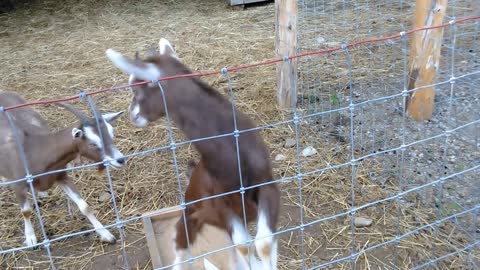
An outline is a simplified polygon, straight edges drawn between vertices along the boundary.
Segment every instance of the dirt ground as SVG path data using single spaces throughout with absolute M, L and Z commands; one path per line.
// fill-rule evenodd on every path
M 265 66 L 232 74 L 235 104 L 265 128 L 262 133 L 270 147 L 272 160 L 280 153 L 286 159 L 274 162 L 275 178 L 287 178 L 282 184 L 282 211 L 279 230 L 286 230 L 280 236 L 279 269 L 309 269 L 318 265 L 335 269 L 354 268 L 359 269 L 411 269 L 460 249 L 478 240 L 480 186 L 477 169 L 452 178 L 443 185 L 423 188 L 399 198 L 391 198 L 396 194 L 431 182 L 441 176 L 464 171 L 479 164 L 479 124 L 473 124 L 452 135 L 446 150 L 444 137 L 413 145 L 403 153 L 385 150 L 397 147 L 406 133 L 407 144 L 440 134 L 446 127 L 453 128 L 479 119 L 478 99 L 480 78 L 478 74 L 459 81 L 452 96 L 449 85 L 438 86 L 437 107 L 433 120 L 417 123 L 410 121 L 402 128 L 401 97 L 359 106 L 354 116 L 354 141 L 350 141 L 350 117 L 348 109 L 302 120 L 298 131 L 300 151 L 310 145 L 319 153 L 310 157 L 301 157 L 298 167 L 296 147 L 285 147 L 285 140 L 295 138 L 294 124 L 271 125 L 292 118 L 276 106 L 275 66 Z M 18 92 L 30 102 L 74 95 L 80 92 L 125 84 L 128 78 L 109 63 L 104 54 L 109 47 L 130 55 L 157 45 L 160 36 L 170 39 L 182 61 L 196 71 L 219 70 L 223 67 L 256 62 L 274 57 L 274 3 L 249 6 L 243 10 L 230 8 L 221 0 L 195 1 L 132 1 L 90 0 L 39 1 L 0 16 L 0 89 Z M 403 89 L 402 41 L 360 47 L 351 52 L 351 68 L 347 66 L 345 55 L 338 54 L 305 58 L 299 62 L 299 113 L 303 115 L 344 107 L 353 98 L 357 102 L 394 94 Z M 180 175 L 176 175 L 171 150 L 157 151 L 130 158 L 126 169 L 112 171 L 113 189 L 121 220 L 133 220 L 124 227 L 125 245 L 130 269 L 152 269 L 140 217 L 144 213 L 179 204 L 178 180 L 182 181 L 186 162 L 196 155 L 191 145 L 187 144 L 177 148 Z M 323 13 L 325 23 L 300 21 L 312 28 L 301 33 L 301 50 L 319 49 L 364 38 L 396 33 L 408 28 L 413 7 L 409 5 L 389 5 L 388 1 L 376 4 L 365 1 L 344 1 L 345 6 L 316 2 L 315 6 L 303 5 L 303 15 Z M 99 243 L 94 232 L 54 242 L 51 246 L 53 260 L 57 269 L 124 269 L 121 243 L 111 245 Z M 40 204 L 47 235 L 52 238 L 92 228 L 73 205 L 69 215 L 66 196 L 56 187 Z M 116 123 L 117 145 L 123 153 L 133 154 L 169 144 L 166 122 L 162 120 L 147 129 L 135 129 L 125 116 Z M 83 195 L 103 224 L 113 224 L 116 218 L 109 195 L 109 187 L 105 176 L 92 169 L 82 169 L 71 173 Z M 23 225 L 13 192 L 5 188 L 0 188 L 0 250 L 21 247 L 23 240 Z M 454 63 L 456 76 L 479 70 L 478 49 L 479 23 L 473 23 L 462 29 L 459 25 Z M 45 248 L 0 255 L 0 269 L 48 269 L 49 263 Z M 436 269 L 475 269 L 480 259 L 478 245 L 425 267 Z M 127 89 L 94 96 L 95 101 L 102 111 L 126 110 L 131 97 Z M 51 123 L 52 129 L 66 127 L 74 117 L 54 106 L 37 106 L 38 111 Z M 379 200 L 385 201 L 364 208 L 354 214 L 372 219 L 373 225 L 365 228 L 352 228 L 350 215 L 341 214 L 356 206 L 366 205 Z M 453 52 L 445 45 L 440 79 L 450 78 L 449 61 Z M 204 79 L 222 92 L 228 93 L 226 79 L 219 74 Z M 364 252 L 358 257 L 327 266 L 330 262 L 388 241 L 392 243 Z M 458 16 L 471 14 L 474 10 L 468 1 L 456 1 Z M 352 142 L 355 157 L 374 154 L 351 167 Z M 419 231 L 415 229 L 445 217 L 459 215 Z M 446 30 L 444 44 L 451 44 L 452 34 Z M 182 142 L 185 138 L 175 129 L 176 142 Z M 295 177 L 299 171 L 306 174 L 300 183 Z M 309 225 L 303 230 L 292 230 L 303 223 Z M 86 105 L 76 101 L 75 105 L 86 110 Z M 406 234 L 396 243 L 394 237 Z M 119 232 L 112 227 L 112 231 L 119 239 Z M 350 68 L 353 83 L 347 78 Z M 475 209 L 467 214 L 458 214 L 469 209 Z M 41 231 L 35 221 L 38 238 Z

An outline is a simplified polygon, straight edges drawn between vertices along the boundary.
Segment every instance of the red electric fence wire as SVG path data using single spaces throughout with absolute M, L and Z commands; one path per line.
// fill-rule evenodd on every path
M 441 28 L 444 28 L 452 25 L 480 19 L 480 16 L 469 16 L 435 26 L 414 29 L 401 33 L 384 37 L 363 40 L 346 45 L 347 48 L 356 47 L 360 45 L 372 43 L 379 43 L 384 41 L 396 39 L 402 37 L 402 35 L 409 35 L 416 32 Z M 51 100 L 25 103 L 3 108 L 6 111 L 29 106 L 40 105 L 44 105 L 61 102 L 71 101 L 80 98 L 80 94 L 75 96 Z M 227 72 L 233 72 L 254 67 L 269 65 L 284 61 L 284 58 L 276 58 L 265 61 L 226 68 Z M 184 74 L 160 78 L 159 81 L 163 81 L 181 78 L 187 78 L 209 76 L 222 73 L 218 70 L 216 71 L 210 71 L 198 73 Z M 339 47 L 307 52 L 289 56 L 288 59 L 293 59 L 308 56 L 324 54 L 330 53 L 342 50 L 342 46 Z M 138 86 L 146 84 L 152 81 L 146 81 L 128 85 L 124 85 L 96 90 L 91 92 L 85 93 L 85 95 L 90 96 L 105 92 L 123 89 L 134 86 Z

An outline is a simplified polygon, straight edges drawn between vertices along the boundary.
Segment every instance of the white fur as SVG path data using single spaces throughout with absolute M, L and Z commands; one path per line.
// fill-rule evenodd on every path
M 232 239 L 234 243 L 234 244 L 244 245 L 248 244 L 246 243 L 250 238 L 250 236 L 244 227 L 244 226 L 238 218 L 234 218 L 231 222 L 232 228 Z
M 217 267 L 206 258 L 204 258 L 204 266 L 205 270 L 221 270 Z
M 86 138 L 92 143 L 99 147 L 100 148 L 102 147 L 102 143 L 100 137 L 94 131 L 93 127 L 87 126 L 89 127 L 85 127 L 84 130 Z
M 242 246 L 247 248 L 250 246 L 246 243 L 250 240 L 250 236 L 248 232 L 245 228 L 240 219 L 236 218 L 232 220 L 232 239 L 234 244 Z M 249 252 L 246 257 L 236 248 L 235 249 L 237 256 L 235 269 L 261 269 L 258 261 L 253 254 L 253 250 L 249 250 Z
M 277 251 L 277 244 L 272 232 L 269 227 L 266 215 L 260 210 L 258 220 L 257 229 L 257 233 L 255 243 L 256 248 L 262 262 L 262 269 L 268 270 L 272 269 L 276 269 L 277 261 L 277 255 L 275 254 Z M 265 256 L 260 252 L 266 246 L 270 246 L 272 253 Z
M 87 217 L 94 227 L 96 231 L 99 235 L 102 242 L 107 242 L 111 243 L 115 241 L 115 237 L 106 229 L 104 227 L 97 219 L 89 209 L 88 204 L 81 198 L 79 194 L 73 191 L 69 186 L 63 185 L 62 187 L 64 191 L 67 195 L 77 206 L 82 213 Z
M 24 216 L 24 221 L 25 241 L 25 245 L 30 247 L 37 244 L 37 240 L 33 226 L 30 217 L 26 218 Z M 22 212 L 32 212 L 32 209 L 30 204 L 27 199 L 21 209 Z
M 106 54 L 107 56 L 113 64 L 115 66 L 124 72 L 130 75 L 134 75 L 137 78 L 141 80 L 157 80 L 161 77 L 161 73 L 159 69 L 153 64 L 149 63 L 145 64 L 145 66 L 141 66 L 136 64 L 132 61 L 123 56 L 122 54 L 112 49 L 107 49 Z
M 140 115 L 140 108 L 138 104 L 136 104 L 133 108 L 133 110 L 130 105 L 130 119 L 134 124 L 136 126 L 140 128 L 142 128 L 148 125 L 149 121 Z
M 186 250 L 180 249 L 178 250 L 176 249 L 174 250 L 175 256 L 174 264 L 175 264 L 172 269 L 175 270 L 181 270 L 187 268 L 182 264 L 178 264 L 186 260 L 188 255 Z
M 122 158 L 123 158 L 123 154 L 116 148 L 113 146 L 111 146 L 111 151 L 113 155 L 112 157 L 108 156 L 104 156 L 104 161 L 110 161 L 110 166 L 111 164 L 114 168 L 118 168 L 122 167 L 126 164 L 125 163 L 121 164 L 116 160 Z M 89 141 L 97 146 L 97 147 L 102 148 L 102 143 L 100 137 L 94 131 L 93 127 L 85 127 L 84 129 L 85 135 Z M 108 123 L 106 123 L 109 135 L 112 140 L 114 135 L 113 127 Z
M 163 38 L 161 38 L 159 42 L 159 47 L 160 55 L 165 55 L 168 48 L 170 51 L 170 55 L 178 60 L 179 59 L 176 53 L 171 44 L 167 39 Z

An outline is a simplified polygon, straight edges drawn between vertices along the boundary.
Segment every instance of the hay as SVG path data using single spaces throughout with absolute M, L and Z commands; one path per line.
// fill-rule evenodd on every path
M 274 57 L 274 5 L 261 5 L 241 11 L 234 11 L 221 1 L 129 1 L 120 6 L 111 1 L 80 1 L 63 1 L 61 5 L 49 0 L 0 16 L 0 72 L 2 76 L 0 88 L 12 90 L 22 94 L 29 101 L 50 99 L 78 94 L 80 90 L 89 90 L 125 84 L 128 78 L 111 65 L 104 55 L 105 48 L 113 48 L 128 54 L 155 46 L 161 36 L 173 42 L 181 59 L 195 71 L 208 70 L 263 60 Z M 178 189 L 171 151 L 161 151 L 130 159 L 126 169 L 112 172 L 115 194 L 121 218 L 126 219 L 138 216 L 146 212 L 179 204 Z M 350 191 L 351 167 L 347 166 L 304 177 L 302 185 L 303 203 L 299 205 L 298 186 L 296 181 L 281 183 L 283 206 L 280 229 L 299 225 L 299 208 L 303 208 L 305 223 L 349 210 L 352 204 Z M 235 73 L 232 77 L 237 107 L 253 117 L 258 124 L 265 125 L 287 120 L 289 116 L 276 108 L 275 81 L 275 67 L 268 66 Z M 354 245 L 359 249 L 394 238 L 397 232 L 397 211 L 401 212 L 400 233 L 409 231 L 433 220 L 432 210 L 413 197 L 407 205 L 397 202 L 381 204 L 358 213 L 374 219 L 374 226 L 357 230 Z M 118 269 L 123 266 L 120 245 L 107 245 L 99 243 L 94 233 L 52 243 L 55 265 L 60 269 Z M 431 233 L 420 234 L 400 242 L 397 249 L 399 255 L 393 259 L 391 246 L 373 251 L 357 258 L 356 263 L 359 268 L 379 267 L 390 269 L 404 269 L 432 255 L 428 253 L 433 241 L 441 252 L 452 248 L 445 244 L 446 239 L 461 239 L 461 234 L 448 224 L 436 236 Z M 348 218 L 339 218 L 306 228 L 304 236 L 306 266 L 311 266 L 327 262 L 350 254 L 352 242 L 351 231 Z M 300 146 L 314 146 L 318 152 L 316 156 L 302 160 L 302 172 L 347 162 L 349 158 L 347 145 L 331 139 L 325 140 L 328 134 L 319 131 L 308 122 L 302 122 L 300 132 Z M 65 195 L 57 188 L 49 192 L 51 197 L 41 200 L 42 215 L 49 238 L 92 228 L 73 205 L 73 217 L 68 214 Z M 123 153 L 133 153 L 169 144 L 168 133 L 164 120 L 146 129 L 135 129 L 124 116 L 116 123 L 117 145 Z M 107 225 L 116 221 L 111 201 L 99 201 L 100 195 L 108 191 L 108 185 L 104 175 L 89 168 L 71 173 L 84 198 L 95 210 L 100 221 Z M 23 240 L 23 226 L 13 192 L 1 188 L 0 233 L 0 249 L 19 247 Z M 285 139 L 294 137 L 293 126 L 283 125 L 263 130 L 264 137 L 270 146 L 272 157 L 283 153 L 287 160 L 275 163 L 275 176 L 279 178 L 297 175 L 296 148 L 283 148 Z M 387 197 L 400 189 L 391 181 L 384 188 L 373 180 L 370 173 L 383 169 L 370 159 L 360 163 L 356 175 L 355 206 Z M 134 269 L 151 269 L 140 221 L 125 226 L 126 244 L 130 266 Z M 0 257 L 0 266 L 5 269 L 44 269 L 49 266 L 45 250 L 19 252 Z M 300 234 L 296 231 L 281 235 L 279 265 L 281 269 L 298 269 L 301 264 Z M 124 90 L 96 96 L 95 101 L 102 111 L 114 111 L 127 109 L 131 94 Z M 64 127 L 73 120 L 72 116 L 54 106 L 38 106 L 38 111 L 48 119 L 54 129 Z M 187 160 L 197 155 L 189 144 L 176 149 L 182 179 Z M 225 77 L 213 76 L 204 79 L 222 92 L 228 92 Z M 462 264 L 464 258 L 463 254 L 451 261 L 452 266 Z M 339 269 L 349 267 L 348 261 L 334 267 Z M 176 141 L 185 139 L 175 129 Z M 340 77 L 331 81 L 332 85 L 339 85 Z M 80 107 L 86 109 L 86 104 L 75 103 Z M 326 79 L 331 75 L 321 73 Z

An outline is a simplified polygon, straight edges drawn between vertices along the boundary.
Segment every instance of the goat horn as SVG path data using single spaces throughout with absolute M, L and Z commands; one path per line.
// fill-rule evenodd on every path
M 61 103 L 57 103 L 57 105 L 66 109 L 76 116 L 79 120 L 84 121 L 85 121 L 89 118 L 86 115 L 73 106 L 67 103 L 59 102 Z
M 97 117 L 98 115 L 99 119 L 102 119 L 102 114 L 98 109 L 96 105 L 92 99 L 90 99 L 89 105 L 90 105 L 92 110 L 93 110 L 94 115 L 93 116 L 94 119 L 96 115 Z

